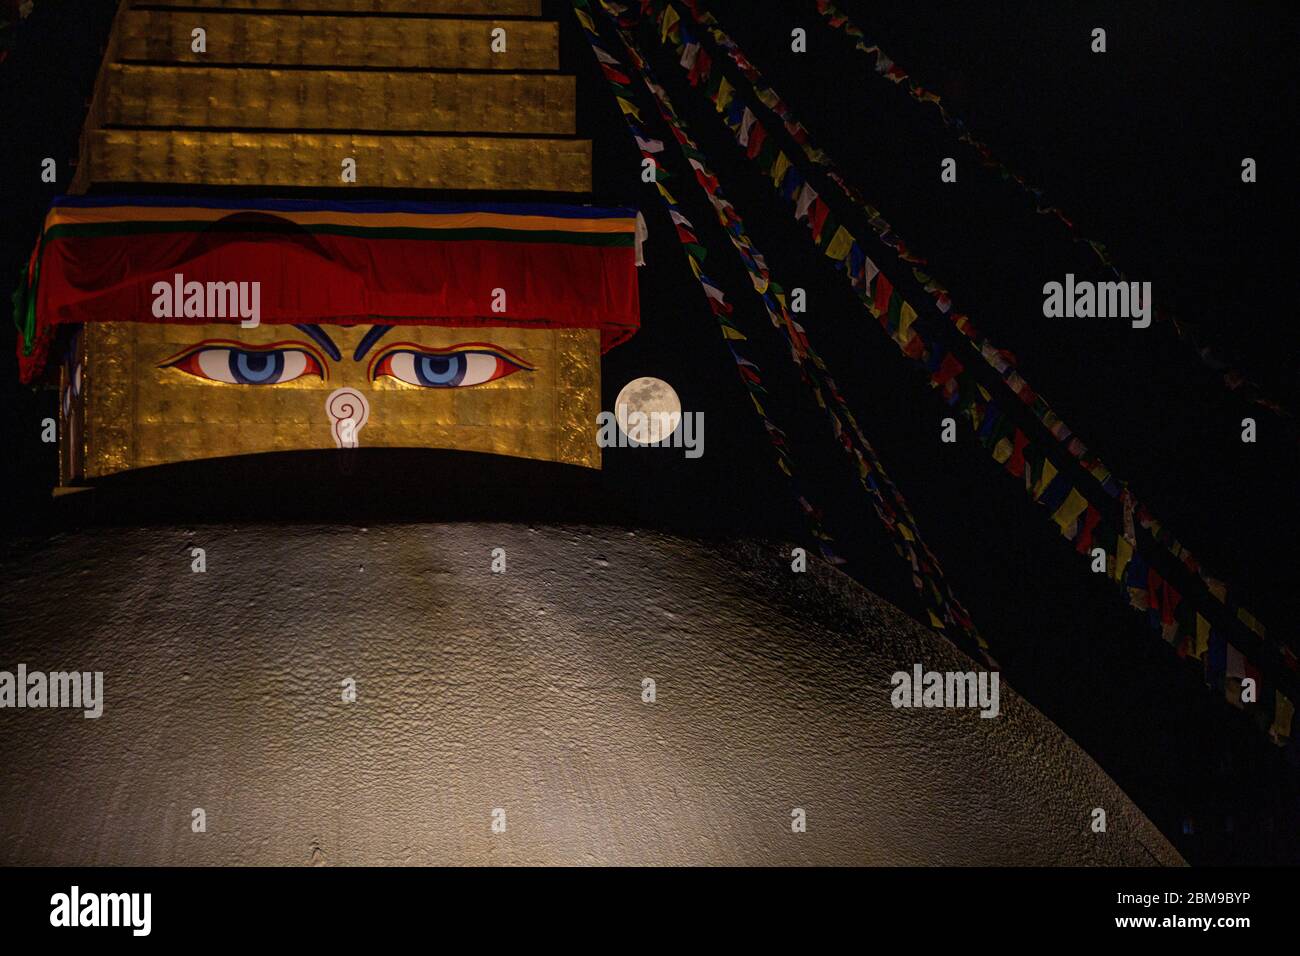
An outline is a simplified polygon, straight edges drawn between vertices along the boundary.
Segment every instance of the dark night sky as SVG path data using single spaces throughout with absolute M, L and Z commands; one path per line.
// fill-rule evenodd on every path
M 1002 158 L 1037 182 L 1124 266 L 1272 393 L 1294 408 L 1300 356 L 1290 190 L 1294 157 L 1284 133 L 1295 124 L 1294 17 L 1282 3 L 885 3 L 842 0 L 839 5 L 902 66 L 939 93 Z M 673 61 L 656 51 L 651 60 L 782 285 L 809 290 L 805 325 L 1013 685 L 1090 752 L 1193 863 L 1300 862 L 1300 803 L 1295 766 L 1207 690 L 1109 586 L 1091 580 L 1047 519 L 969 438 L 941 446 L 937 423 L 947 411 L 858 305 L 848 288 L 743 162 L 709 106 L 685 86 Z M 1268 625 L 1285 635 L 1300 606 L 1292 581 L 1297 430 L 1262 411 L 1259 444 L 1240 443 L 1240 418 L 1251 413 L 1161 327 L 1136 332 L 1120 322 L 1042 319 L 1042 283 L 1089 267 L 1058 226 L 1032 213 L 1021 194 L 982 171 L 928 110 L 868 73 L 868 60 L 823 25 L 812 0 L 715 0 L 710 7 L 839 165 L 922 255 L 984 332 L 1018 354 L 1025 376 L 1203 561 L 1238 587 Z M 565 2 L 547 0 L 547 16 L 562 21 L 562 68 L 579 76 L 579 134 L 594 139 L 597 201 L 639 206 L 652 229 L 642 281 L 643 332 L 605 358 L 605 407 L 628 378 L 655 374 L 673 383 L 687 408 L 706 413 L 706 455 L 696 462 L 668 452 L 608 452 L 599 477 L 428 453 L 422 459 L 487 489 L 529 481 L 538 519 L 562 497 L 566 514 L 795 538 L 803 527 L 653 188 L 639 183 L 639 159 Z M 0 74 L 4 224 L 0 228 L 0 264 L 11 277 L 29 252 L 48 199 L 62 189 L 38 183 L 40 157 L 71 158 L 114 3 L 41 3 Z M 724 286 L 772 391 L 771 409 L 795 439 L 797 464 L 860 581 L 914 613 L 912 589 L 765 318 L 699 191 L 680 173 L 672 187 L 711 250 L 708 269 Z M 233 516 L 243 504 L 220 498 L 231 474 L 269 488 L 309 467 L 311 489 L 294 489 L 295 517 L 361 518 L 339 510 L 334 468 L 299 460 L 166 469 L 167 496 L 147 492 L 151 519 Z M 39 420 L 54 409 L 53 395 L 18 388 L 9 349 L 1 365 L 11 517 L 24 533 L 87 515 L 52 511 L 53 455 L 38 442 Z M 374 511 L 396 518 L 453 512 L 466 498 L 396 511 L 374 504 L 401 457 L 374 455 L 360 465 Z M 113 482 L 126 504 L 146 498 L 143 480 Z M 1094 56 L 1087 46 L 1093 26 L 1107 28 L 1109 53 Z M 939 184 L 939 159 L 958 158 L 959 183 Z M 1260 183 L 1240 183 L 1241 157 L 1258 159 Z M 810 53 L 790 52 L 790 29 L 807 29 Z M 471 505 L 489 514 L 503 498 L 484 491 Z M 270 492 L 259 499 L 274 510 L 286 500 Z

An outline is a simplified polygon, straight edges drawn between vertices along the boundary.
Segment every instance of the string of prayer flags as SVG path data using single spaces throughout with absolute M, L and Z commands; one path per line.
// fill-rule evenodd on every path
M 1222 607 L 1211 613 L 1220 618 L 1232 611 L 1227 591 L 1143 505 L 1132 500 L 1132 492 L 1095 457 L 1017 370 L 1015 354 L 980 338 L 969 317 L 955 311 L 948 291 L 915 267 L 912 276 L 930 293 L 938 313 L 952 324 L 1066 453 L 1071 469 L 1095 481 L 1102 498 L 1095 499 L 1058 470 L 1038 444 L 1011 423 L 988 391 L 918 318 L 911 305 L 863 251 L 857 239 L 834 223 L 832 211 L 792 164 L 781 163 L 780 177 L 773 176 L 781 149 L 752 150 L 755 139 L 762 136 L 766 145 L 774 142 L 741 92 L 730 86 L 723 121 L 737 138 L 744 126 L 750 146 L 744 152 L 760 174 L 772 179 L 778 194 L 792 205 L 796 220 L 807 226 L 816 246 L 837 262 L 866 306 L 905 355 L 924 365 L 945 401 L 966 419 L 993 458 L 1015 477 L 1022 478 L 1027 492 L 1054 517 L 1063 536 L 1080 550 L 1079 537 L 1118 542 L 1103 549 L 1109 566 L 1120 551 L 1131 575 L 1116 574 L 1114 579 L 1128 589 L 1131 606 L 1146 611 L 1180 605 L 1182 596 L 1171 600 L 1163 578 L 1149 575 L 1147 561 L 1137 553 L 1158 545 L 1204 584 Z M 1144 534 L 1139 545 L 1128 521 L 1122 546 L 1117 533 L 1102 529 L 1103 507 L 1109 512 L 1126 499 Z M 1184 653 L 1195 645 L 1193 625 L 1161 614 L 1152 623 Z M 865 207 L 874 232 L 906 262 L 905 247 L 876 209 Z M 1295 671 L 1294 656 L 1282 645 L 1267 638 L 1261 625 L 1256 633 L 1288 670 Z M 694 82 L 713 100 L 724 78 L 699 70 Z M 662 32 L 680 49 L 693 39 L 686 23 Z M 644 7 L 654 15 L 662 0 L 645 0 Z M 698 10 L 698 0 L 686 0 L 687 9 Z M 742 59 L 744 54 L 732 43 L 729 48 Z M 760 100 L 780 100 L 771 92 Z M 829 161 L 818 153 L 821 164 Z
M 739 214 L 723 194 L 716 175 L 711 172 L 704 155 L 677 114 L 665 90 L 658 84 L 630 33 L 622 27 L 617 15 L 625 7 L 603 0 L 601 4 L 620 37 L 631 65 L 652 97 L 663 121 L 670 127 L 684 157 L 697 169 L 697 179 L 729 240 L 750 275 L 751 281 L 774 327 L 783 333 L 794 361 L 820 407 L 826 411 L 838 443 L 856 464 L 859 481 L 883 525 L 892 536 L 895 550 L 911 567 L 913 584 L 920 595 L 931 625 L 939 629 L 951 628 L 966 637 L 972 651 L 987 659 L 987 647 L 968 615 L 948 585 L 939 564 L 923 540 L 909 506 L 884 469 L 874 449 L 867 440 L 820 356 L 814 351 L 803 328 L 790 313 L 783 288 L 772 279 L 764 257 L 754 245 Z M 720 113 L 726 111 L 725 103 L 715 98 Z M 664 36 L 673 33 L 670 23 L 662 28 Z M 743 122 L 743 116 L 736 114 L 737 123 Z
M 833 161 L 814 145 L 808 131 L 712 14 L 702 9 L 701 0 L 682 0 L 691 22 L 675 19 L 673 27 L 660 33 L 678 46 L 699 42 L 692 30 L 701 27 L 737 66 L 754 89 L 756 97 L 779 117 L 788 131 L 798 131 L 795 137 L 807 157 L 838 185 L 845 198 L 862 211 L 877 238 L 913 267 L 913 277 L 931 296 L 936 309 L 975 345 L 983 358 L 1085 471 L 1092 475 L 1112 499 L 1120 493 L 1120 482 L 1056 414 L 1047 401 L 1020 375 L 1014 354 L 980 337 L 969 317 L 954 310 L 950 292 L 932 276 L 917 268 L 926 261 L 914 253 L 894 231 L 881 212 L 864 200 L 839 172 Z M 812 197 L 796 203 L 796 218 L 802 219 L 805 210 L 809 211 L 813 241 L 821 248 L 827 232 L 825 224 L 832 213 L 813 191 Z M 1187 567 L 1208 580 L 1208 573 L 1177 539 L 1169 535 L 1168 540 L 1156 539 Z M 784 175 L 784 171 L 762 161 L 761 157 L 746 153 L 764 175 Z M 642 8 L 663 17 L 671 4 L 660 0 L 646 0 Z M 799 175 L 797 184 L 778 180 L 778 191 L 786 198 L 790 188 L 812 189 Z M 727 99 L 742 114 L 750 108 L 733 87 Z M 757 116 L 749 124 L 749 140 L 765 128 Z M 844 245 L 841 241 L 825 252 L 839 262 Z M 892 336 L 898 334 L 897 320 L 893 317 L 886 327 Z M 901 343 L 910 356 L 918 347 L 905 339 Z M 727 124 L 735 134 L 737 124 L 728 117 Z M 849 273 L 856 289 L 856 272 Z
M 1129 281 L 1103 243 L 1083 235 L 1074 220 L 1058 207 L 1047 203 L 1044 189 L 1033 184 L 995 156 L 987 144 L 975 138 L 963 120 L 948 109 L 937 94 L 927 89 L 900 67 L 875 44 L 868 43 L 864 33 L 829 0 L 816 0 L 817 7 L 829 28 L 841 31 L 853 40 L 856 49 L 872 58 L 874 73 L 905 90 L 914 101 L 931 104 L 945 127 L 954 133 L 958 141 L 970 147 L 979 157 L 982 165 L 996 173 L 1003 180 L 1012 183 L 1028 198 L 1036 214 L 1053 218 L 1063 226 L 1073 242 L 1087 245 L 1100 265 L 1120 281 Z M 1291 411 L 1267 396 L 1261 387 L 1211 351 L 1189 323 L 1165 309 L 1157 307 L 1154 311 L 1155 318 L 1166 325 L 1196 356 L 1202 365 L 1216 373 L 1227 390 L 1239 394 L 1248 401 L 1287 419 L 1295 419 Z M 683 0 L 693 13 L 697 11 L 698 0 Z
M 775 454 L 777 466 L 790 482 L 794 498 L 809 523 L 811 534 L 823 558 L 834 566 L 846 563 L 833 550 L 833 538 L 824 530 L 821 510 L 813 505 L 799 487 L 784 432 L 768 416 L 761 399 L 766 393 L 759 366 L 742 353 L 738 344 L 748 339 L 730 318 L 733 311 L 722 290 L 702 269 L 707 252 L 699 240 L 694 226 L 678 205 L 668 190 L 657 177 L 656 187 L 673 223 L 691 269 L 700 285 L 742 382 L 745 387 Z M 575 13 L 598 63 L 609 69 L 603 71 L 617 98 L 627 126 L 643 157 L 656 161 L 656 170 L 660 169 L 656 156 L 663 151 L 663 142 L 650 136 L 638 122 L 639 116 L 635 111 L 622 108 L 623 94 L 630 92 L 625 85 L 630 82 L 617 59 L 604 48 L 584 0 L 574 0 Z
M 950 318 L 959 331 L 977 345 L 981 355 L 1085 470 L 1096 478 L 1108 495 L 1114 498 L 1119 492 L 1119 485 L 1105 465 L 1088 454 L 1088 449 L 1019 374 L 1014 354 L 978 337 L 977 331 L 967 316 L 953 311 L 951 295 L 932 277 L 914 268 L 914 276 L 932 296 L 937 310 Z M 781 99 L 763 80 L 762 75 L 712 15 L 700 9 L 700 0 L 682 0 L 697 25 L 703 25 L 717 44 L 728 52 L 755 87 L 758 98 L 766 104 L 773 104 L 788 129 L 797 128 L 806 153 L 815 154 L 817 164 L 834 171 L 834 165 L 824 153 L 814 148 L 806 130 Z M 791 177 L 786 177 L 782 194 L 796 187 L 810 191 L 796 203 L 796 218 L 802 219 L 805 210 L 810 210 L 814 241 L 821 247 L 824 236 L 823 225 L 830 213 L 822 207 L 810 186 L 799 175 L 797 184 L 791 185 Z M 907 261 L 906 248 L 879 211 L 868 204 L 859 203 L 878 238 Z M 1189 568 L 1199 564 L 1172 536 L 1169 540 L 1170 549 Z M 678 44 L 693 42 L 689 23 L 665 32 Z M 852 201 L 855 193 L 841 175 L 832 178 Z M 756 118 L 750 124 L 750 139 L 764 128 Z M 750 108 L 736 101 L 737 95 L 733 90 L 730 99 L 742 113 Z M 643 6 L 652 11 L 660 5 L 661 0 L 648 0 Z M 759 162 L 760 173 L 770 174 L 775 171 Z M 841 242 L 833 251 L 837 260 L 843 247 Z M 855 270 L 850 276 L 856 286 L 858 274 Z M 890 322 L 889 330 L 894 333 L 897 324 Z M 861 261 L 860 251 L 855 257 L 855 264 Z M 922 261 L 913 254 L 910 261 Z M 728 125 L 735 131 L 735 122 Z
M 980 354 L 1085 471 L 1092 475 L 1110 497 L 1116 497 L 1122 487 L 1102 461 L 1094 456 L 1018 371 L 1014 353 L 997 347 L 986 339 L 981 339 L 969 317 L 955 310 L 948 289 L 917 267 L 925 261 L 908 248 L 879 210 L 864 201 L 843 176 L 826 154 L 815 147 L 807 130 L 736 43 L 712 14 L 702 10 L 698 0 L 681 0 L 696 26 L 701 26 L 729 56 L 753 86 L 758 99 L 779 116 L 809 158 L 838 185 L 846 198 L 866 214 L 868 224 L 881 242 L 913 267 L 913 276 L 931 296 L 937 311 L 948 317 L 959 331 L 978 347 Z M 1209 577 L 1195 557 L 1172 535 L 1156 539 L 1186 566 L 1209 582 Z M 821 248 L 830 212 L 814 198 L 810 208 L 814 242 Z M 682 24 L 664 32 L 674 44 L 699 43 L 690 32 L 692 26 L 682 20 Z M 779 193 L 788 199 L 791 190 L 801 189 L 802 177 L 779 180 Z M 785 174 L 759 157 L 747 154 L 764 174 Z M 750 108 L 734 90 L 727 96 L 733 110 L 743 113 Z M 750 140 L 764 130 L 761 120 L 750 121 Z M 664 0 L 647 0 L 643 7 L 652 11 L 659 8 Z M 907 341 L 905 350 L 910 356 L 918 348 Z M 728 125 L 735 134 L 736 122 L 728 115 Z M 887 327 L 891 335 L 897 332 L 896 322 Z M 857 272 L 852 272 L 849 279 L 857 286 Z M 832 258 L 840 260 L 841 242 Z M 801 208 L 796 206 L 796 218 L 801 217 Z

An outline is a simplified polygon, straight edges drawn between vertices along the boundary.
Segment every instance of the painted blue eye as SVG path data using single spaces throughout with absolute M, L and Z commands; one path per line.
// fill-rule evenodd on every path
M 413 369 L 421 384 L 430 387 L 453 387 L 460 384 L 467 369 L 467 362 L 464 354 L 433 355 L 427 354 L 414 356 Z
M 532 369 L 520 360 L 513 360 L 486 349 L 462 349 L 458 351 L 424 352 L 413 346 L 408 348 L 398 347 L 378 358 L 371 376 L 375 380 L 387 376 L 409 385 L 427 388 L 459 388 L 485 384 L 522 370 Z
M 325 377 L 321 363 L 309 352 L 300 348 L 287 348 L 245 349 L 224 346 L 199 347 L 169 366 L 204 379 L 231 384 L 258 385 L 273 385 L 292 381 L 308 374 Z
M 237 382 L 245 384 L 265 384 L 279 381 L 284 369 L 284 353 L 279 350 L 257 351 L 230 350 L 229 366 L 231 374 Z

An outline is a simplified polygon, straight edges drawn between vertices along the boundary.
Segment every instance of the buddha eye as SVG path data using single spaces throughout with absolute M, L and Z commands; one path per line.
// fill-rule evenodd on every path
M 532 366 L 496 347 L 475 343 L 442 349 L 430 349 L 407 343 L 399 343 L 380 354 L 373 362 L 370 378 L 374 380 L 387 376 L 409 385 L 428 388 L 453 388 L 474 386 L 498 380 L 521 370 L 532 371 Z
M 283 384 L 310 374 L 325 379 L 324 362 L 304 343 L 278 343 L 266 346 L 250 346 L 232 342 L 206 342 L 186 350 L 178 357 L 164 362 L 162 366 L 174 368 L 197 377 L 228 384 L 257 385 Z

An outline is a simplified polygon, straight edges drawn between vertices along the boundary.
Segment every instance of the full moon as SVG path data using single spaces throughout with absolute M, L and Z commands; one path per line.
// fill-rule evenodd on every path
M 672 387 L 663 380 L 652 377 L 641 377 L 630 382 L 620 391 L 615 404 L 616 419 L 621 429 L 631 441 L 641 444 L 652 444 L 669 438 L 677 428 L 681 419 L 681 404 L 678 396 Z

